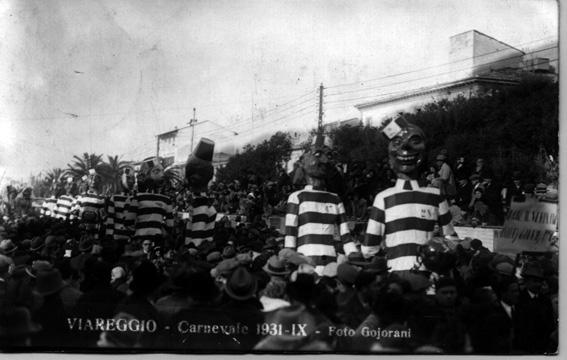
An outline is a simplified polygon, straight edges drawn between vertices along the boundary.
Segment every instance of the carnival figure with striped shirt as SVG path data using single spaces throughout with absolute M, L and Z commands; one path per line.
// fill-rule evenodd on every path
M 315 139 L 311 149 L 304 154 L 303 161 L 303 169 L 307 185 L 301 190 L 294 192 L 288 197 L 285 224 L 285 247 L 296 249 L 300 253 L 312 259 L 315 264 L 316 272 L 321 275 L 324 267 L 329 263 L 337 261 L 337 254 L 335 244 L 341 243 L 346 256 L 357 251 L 356 246 L 351 238 L 343 203 L 337 194 L 326 191 L 325 177 L 327 179 L 329 157 L 332 147 L 332 143 L 328 137 L 318 135 Z M 339 235 L 339 239 L 335 240 L 335 229 Z
M 106 201 L 105 197 L 101 194 L 101 184 L 102 186 L 101 176 L 97 173 L 95 169 L 90 169 L 86 181 L 87 191 L 78 196 L 74 205 L 73 204 L 72 216 L 78 219 L 79 223 L 79 227 L 83 233 L 91 237 L 96 241 L 99 239 L 99 235 L 106 216 L 105 205 Z
M 126 205 L 126 212 L 125 225 L 133 232 L 135 240 L 141 242 L 147 239 L 152 241 L 156 245 L 161 245 L 166 235 L 172 231 L 174 223 L 173 218 L 173 201 L 169 196 L 160 193 L 161 191 L 164 179 L 164 167 L 160 158 L 155 157 L 151 157 L 143 160 L 138 177 L 138 193 L 130 198 Z
M 425 160 L 426 151 L 425 134 L 418 126 L 409 123 L 401 118 L 388 122 L 382 131 L 389 140 L 388 147 L 389 160 L 390 166 L 397 176 L 395 185 L 377 194 L 372 206 L 364 242 L 361 248 L 363 254 L 367 259 L 379 252 L 381 248 L 385 249 L 388 267 L 402 276 L 412 271 L 417 272 L 426 270 L 419 258 L 420 247 L 428 243 L 434 236 L 434 227 L 438 223 L 446 237 L 456 237 L 451 221 L 448 203 L 438 188 L 428 187 L 418 181 L 421 167 Z
M 121 169 L 121 186 L 122 190 L 120 194 L 115 194 L 111 196 L 107 203 L 107 217 L 105 225 L 105 235 L 119 241 L 128 241 L 134 233 L 126 227 L 126 204 L 129 203 L 134 191 L 135 181 L 135 169 L 131 166 L 128 165 Z
M 213 238 L 217 212 L 215 208 L 212 204 L 212 200 L 207 193 L 209 181 L 212 179 L 213 175 L 212 159 L 214 150 L 214 142 L 206 138 L 201 138 L 197 146 L 188 159 L 186 164 L 185 171 L 186 179 L 193 196 L 189 209 L 190 215 L 185 228 L 185 245 L 193 244 L 197 247 L 206 242 L 211 242 Z
M 55 218 L 65 221 L 69 220 L 72 212 L 73 206 L 75 203 L 75 199 L 72 192 L 73 190 L 73 177 L 68 175 L 64 189 L 65 193 L 58 197 L 55 212 Z

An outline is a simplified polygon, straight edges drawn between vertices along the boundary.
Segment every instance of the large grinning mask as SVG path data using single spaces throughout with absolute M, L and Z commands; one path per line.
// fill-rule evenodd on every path
M 316 179 L 325 179 L 327 176 L 329 171 L 330 161 L 332 161 L 332 142 L 330 138 L 321 135 L 317 135 L 309 151 L 304 154 L 303 159 L 303 168 L 306 175 Z
M 390 122 L 383 130 L 384 134 L 389 138 L 388 150 L 390 167 L 396 173 L 398 177 L 413 179 L 417 179 L 419 175 L 419 170 L 424 161 L 426 149 L 425 142 L 425 134 L 418 126 L 408 123 L 402 119 L 397 119 Z

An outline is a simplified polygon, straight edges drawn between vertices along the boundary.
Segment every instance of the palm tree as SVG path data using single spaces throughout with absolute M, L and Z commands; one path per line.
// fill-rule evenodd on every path
M 85 152 L 82 157 L 75 155 L 73 156 L 74 160 L 74 164 L 68 164 L 68 169 L 76 178 L 80 178 L 84 176 L 89 174 L 89 169 L 95 169 L 103 163 L 102 155 L 93 154 L 89 154 Z
M 55 183 L 59 181 L 62 174 L 63 174 L 63 170 L 60 168 L 54 168 L 50 170 L 49 170 L 46 175 L 44 179 L 45 183 L 50 185 Z
M 130 165 L 130 162 L 126 161 L 120 160 L 118 155 L 114 156 L 108 156 L 108 162 L 103 162 L 97 169 L 101 176 L 106 190 L 110 192 L 115 193 L 120 189 L 121 177 L 122 172 L 125 167 Z

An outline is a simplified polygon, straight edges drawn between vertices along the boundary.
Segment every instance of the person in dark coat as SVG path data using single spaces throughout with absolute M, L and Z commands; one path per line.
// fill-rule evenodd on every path
M 123 312 L 131 315 L 136 318 L 144 321 L 148 321 L 152 320 L 156 322 L 158 329 L 162 328 L 162 323 L 161 318 L 156 308 L 151 301 L 156 291 L 162 282 L 162 278 L 154 264 L 148 260 L 144 260 L 133 270 L 133 278 L 130 284 L 130 289 L 132 293 L 121 301 L 116 307 L 115 313 Z M 153 348 L 155 343 L 156 337 L 151 332 L 147 332 L 141 335 L 140 341 L 141 347 L 148 348 Z M 108 281 L 110 287 L 110 279 Z
M 262 335 L 256 331 L 258 326 L 264 322 L 263 306 L 257 297 L 257 279 L 243 266 L 238 266 L 229 277 L 224 287 L 225 299 L 219 309 L 231 319 L 233 324 L 242 324 L 247 326 L 251 331 L 247 334 L 240 334 L 236 337 L 240 345 L 240 350 L 250 350 L 257 344 Z
M 71 332 L 68 327 L 67 320 L 68 315 L 65 310 L 64 304 L 59 293 L 65 285 L 62 280 L 60 272 L 56 269 L 50 270 L 38 273 L 35 290 L 43 299 L 42 304 L 32 315 L 33 320 L 41 326 L 42 330 L 35 334 L 32 341 L 33 346 L 44 348 L 59 349 L 64 346 L 72 346 L 73 344 L 67 341 L 62 343 L 60 339 L 70 339 Z
M 544 280 L 542 267 L 537 263 L 527 263 L 522 273 L 525 287 L 520 293 L 517 308 L 515 314 L 517 318 L 517 330 L 515 336 L 515 346 L 521 353 L 532 354 L 543 354 L 550 350 L 548 346 L 552 332 L 556 329 L 556 319 L 554 319 L 552 303 L 548 297 L 542 294 L 542 287 Z
M 517 329 L 517 318 L 515 315 L 520 293 L 519 285 L 516 279 L 510 276 L 502 279 L 495 285 L 495 291 L 498 298 L 497 302 L 483 305 L 477 309 L 471 330 L 471 341 L 474 349 L 474 353 L 481 354 L 513 354 L 515 351 L 513 347 L 514 336 Z
M 111 319 L 115 313 L 115 309 L 122 298 L 123 294 L 113 288 L 110 283 L 111 275 L 111 265 L 91 257 L 86 261 L 84 270 L 85 275 L 90 284 L 88 290 L 78 299 L 73 316 L 82 319 L 91 319 L 100 318 Z M 98 333 L 94 332 L 78 332 L 75 338 L 79 343 L 80 346 L 95 346 L 98 338 Z

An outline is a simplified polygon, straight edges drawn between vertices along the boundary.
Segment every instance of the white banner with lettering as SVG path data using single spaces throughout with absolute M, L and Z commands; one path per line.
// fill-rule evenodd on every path
M 531 252 L 542 252 L 557 251 L 557 242 L 558 210 L 557 203 L 545 202 L 541 202 L 536 199 L 530 198 L 523 202 L 512 202 L 510 210 L 507 215 L 503 228 L 495 242 L 494 249 L 497 252 L 507 254 L 516 254 L 524 251 Z

